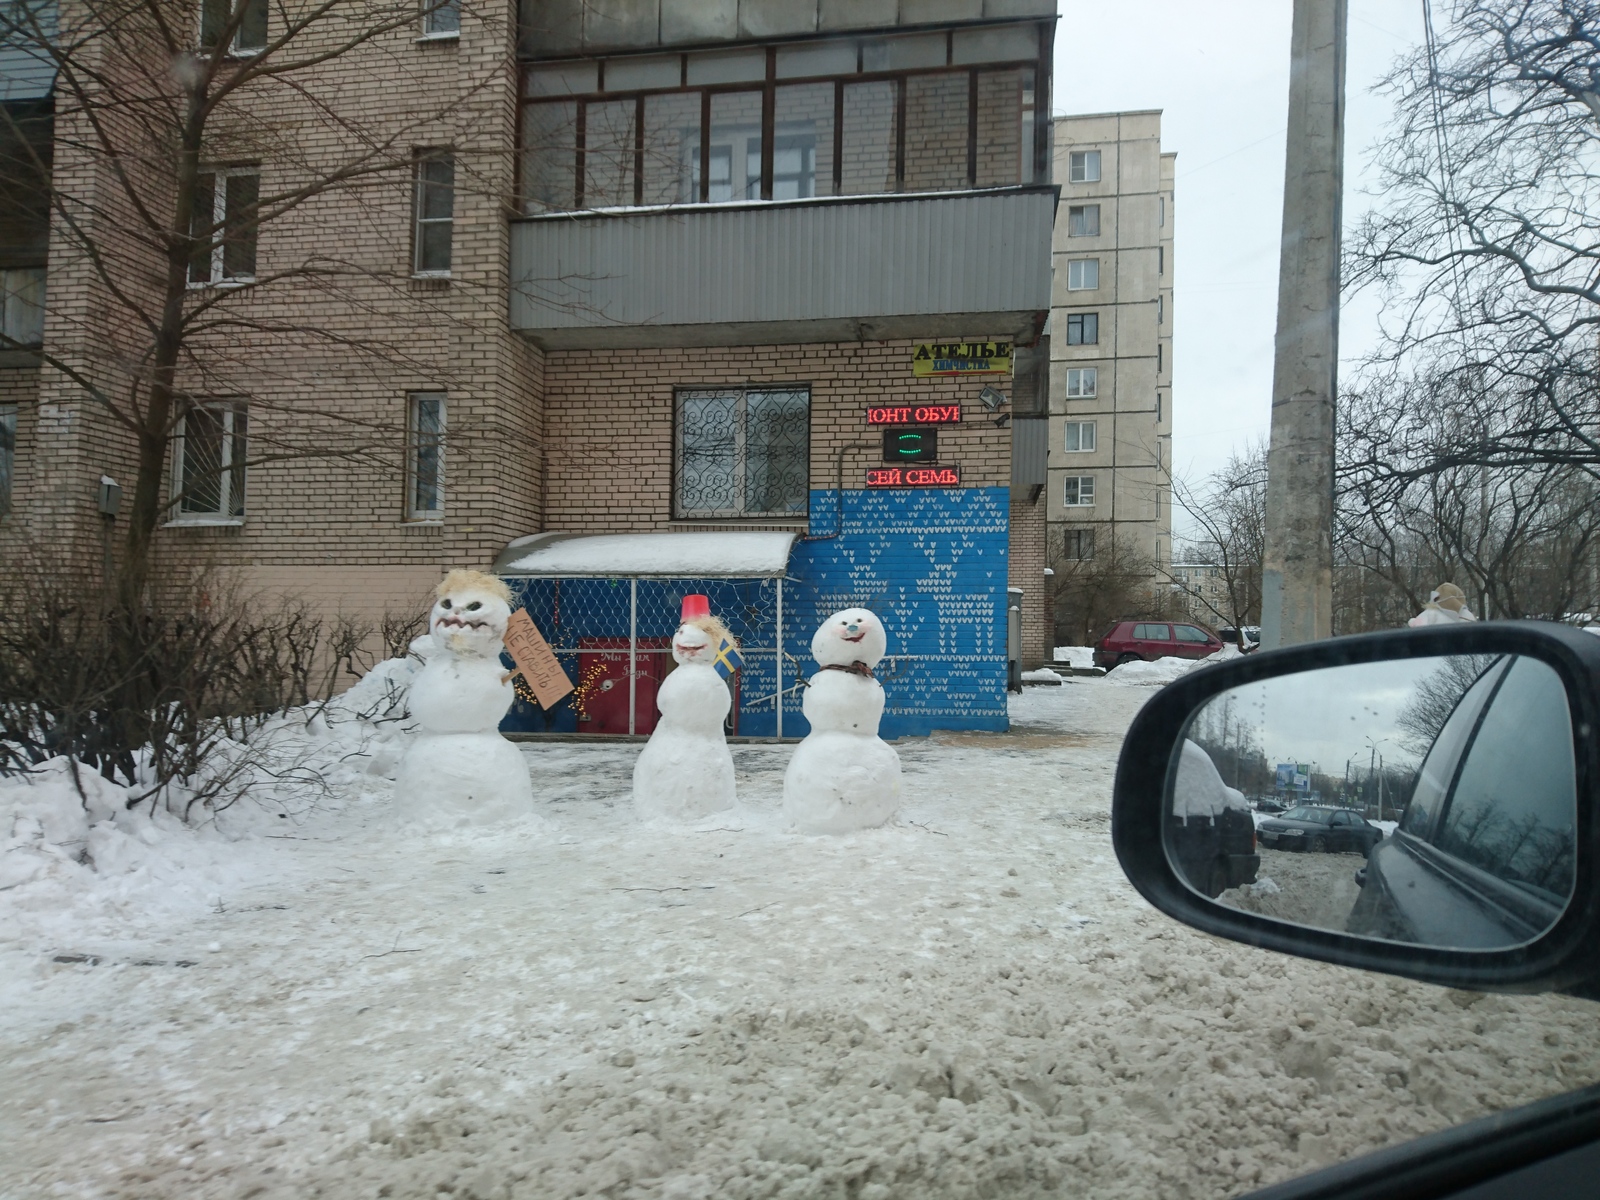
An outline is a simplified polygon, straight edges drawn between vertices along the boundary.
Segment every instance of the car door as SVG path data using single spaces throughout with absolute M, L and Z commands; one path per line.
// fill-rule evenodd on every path
M 1214 652 L 1221 647 L 1213 644 L 1213 639 L 1200 628 L 1190 625 L 1178 624 L 1173 627 L 1176 642 L 1175 653 L 1182 657 L 1191 658 L 1203 658 Z
M 1136 650 L 1146 661 L 1175 654 L 1171 625 L 1163 623 L 1141 623 L 1135 627 Z

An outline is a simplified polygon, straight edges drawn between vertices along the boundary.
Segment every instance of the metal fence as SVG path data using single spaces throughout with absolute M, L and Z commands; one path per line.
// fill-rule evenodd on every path
M 684 595 L 708 595 L 711 609 L 739 640 L 743 666 L 730 682 L 733 698 L 727 732 L 736 736 L 783 737 L 786 712 L 792 736 L 799 705 L 795 648 L 785 643 L 783 578 L 663 578 L 622 576 L 613 578 L 510 578 L 514 605 L 524 607 L 549 643 L 576 690 L 549 711 L 520 696 L 502 726 L 503 731 L 642 735 L 651 731 L 657 719 L 656 693 L 672 665 L 670 640 L 679 623 Z

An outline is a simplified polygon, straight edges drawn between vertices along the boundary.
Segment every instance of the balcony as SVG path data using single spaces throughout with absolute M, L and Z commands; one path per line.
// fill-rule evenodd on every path
M 1050 306 L 1050 245 L 1057 197 L 1054 186 L 1023 186 L 980 190 L 554 213 L 512 221 L 509 316 L 512 328 L 545 348 L 698 346 L 981 336 L 1035 340 Z

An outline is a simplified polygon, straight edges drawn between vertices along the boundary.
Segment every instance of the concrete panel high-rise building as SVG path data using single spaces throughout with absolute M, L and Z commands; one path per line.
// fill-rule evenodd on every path
M 1133 580 L 1149 607 L 1159 607 L 1171 558 L 1172 304 L 1175 154 L 1162 152 L 1159 110 L 1058 117 L 1053 122 L 1053 179 L 1062 188 L 1053 241 L 1054 276 L 1050 328 L 1050 440 L 1048 462 L 1047 556 L 1058 586 L 1114 562 L 1117 576 Z M 1063 592 L 1064 606 L 1081 603 Z

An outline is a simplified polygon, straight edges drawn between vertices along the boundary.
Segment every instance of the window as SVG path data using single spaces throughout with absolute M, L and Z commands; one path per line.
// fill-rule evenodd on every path
M 681 517 L 805 517 L 809 506 L 809 387 L 786 387 L 752 389 L 680 390 L 676 394 L 675 447 L 675 515 Z
M 1070 507 L 1092 507 L 1095 502 L 1095 476 L 1066 476 L 1064 482 L 1064 505 Z
M 0 517 L 10 509 L 15 458 L 17 419 L 17 404 L 0 404 Z
M 188 278 L 191 285 L 250 282 L 255 276 L 258 229 L 259 167 L 223 168 L 203 173 L 198 177 L 192 221 L 192 248 Z
M 1166 197 L 1158 197 L 1158 226 L 1164 228 L 1166 224 Z
M 1101 181 L 1101 150 L 1075 151 L 1069 153 L 1069 183 L 1092 183 Z
M 455 38 L 459 36 L 460 24 L 460 0 L 422 0 L 423 5 L 422 26 L 423 36 L 429 38 Z
M 1165 250 L 1164 246 L 1158 246 L 1158 275 L 1164 276 L 1165 272 Z
M 1200 644 L 1206 644 L 1210 640 L 1204 632 L 1195 627 L 1183 625 L 1175 626 L 1176 639 L 1180 642 Z
M 414 273 L 423 276 L 448 276 L 452 262 L 454 165 L 453 155 L 448 151 L 431 150 L 420 153 L 416 162 L 414 210 L 415 216 L 414 251 Z
M 1095 290 L 1099 287 L 1100 264 L 1098 259 L 1069 260 L 1068 267 L 1068 291 Z
M 1140 624 L 1135 626 L 1133 635 L 1135 639 L 1161 641 L 1172 641 L 1171 627 L 1165 624 Z
M 1157 318 L 1158 326 L 1164 324 L 1164 297 L 1158 295 L 1157 302 Z
M 200 16 L 200 48 L 213 53 L 226 39 L 228 55 L 249 55 L 263 50 L 267 42 L 268 0 L 202 0 Z
M 1163 422 L 1163 398 L 1159 390 L 1156 394 L 1155 407 L 1156 421 L 1158 425 Z
M 1064 556 L 1068 561 L 1092 561 L 1094 557 L 1095 532 L 1091 529 L 1067 529 L 1065 533 Z
M 446 392 L 427 392 L 408 395 L 408 426 L 406 497 L 406 519 L 416 521 L 441 520 L 443 516 L 443 458 L 445 427 Z
M 1067 345 L 1089 345 L 1098 344 L 1098 313 L 1074 313 L 1067 317 Z
M 230 522 L 242 520 L 245 512 L 247 413 L 243 403 L 223 402 L 191 406 L 182 419 L 177 433 L 172 489 L 175 494 L 176 522 Z
M 46 272 L 44 268 L 15 268 L 0 271 L 0 321 L 0 350 L 13 349 L 16 345 L 37 346 L 42 344 L 43 338 L 45 287 Z
M 1070 421 L 1065 423 L 1065 451 L 1070 452 L 1093 452 L 1096 448 L 1096 423 L 1092 421 Z
M 1088 205 L 1070 206 L 1068 210 L 1068 237 L 1100 237 L 1100 204 Z
M 1069 398 L 1090 398 L 1097 396 L 1097 383 L 1098 371 L 1096 367 L 1068 369 L 1066 373 L 1066 393 Z
M 1157 352 L 1157 363 L 1158 375 L 1164 372 L 1165 367 L 1164 360 L 1164 344 L 1158 342 Z
M 1473 738 L 1458 775 L 1436 842 L 1439 848 L 1511 884 L 1521 885 L 1560 900 L 1572 893 L 1577 805 L 1571 717 L 1561 679 L 1544 663 L 1525 657 L 1513 660 Z
M 865 68 L 891 77 L 856 78 L 859 47 L 848 39 L 777 48 L 775 81 L 765 86 L 765 53 L 759 48 L 698 54 L 607 59 L 603 74 L 594 60 L 532 65 L 523 70 L 522 166 L 523 202 L 530 213 L 616 205 L 789 200 L 838 194 L 858 195 L 1019 185 L 1033 179 L 1037 56 L 1000 66 L 947 64 L 936 35 L 923 39 L 927 52 Z

